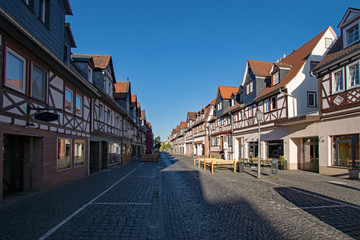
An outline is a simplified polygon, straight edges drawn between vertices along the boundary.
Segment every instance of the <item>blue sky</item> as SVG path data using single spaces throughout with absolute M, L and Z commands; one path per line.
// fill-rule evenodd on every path
M 142 109 L 145 109 L 147 120 L 151 122 L 155 136 L 160 136 L 162 141 L 166 140 L 172 129 L 182 121 L 186 120 L 187 112 L 200 110 L 215 98 L 218 86 L 240 86 L 247 60 L 274 61 L 286 54 L 287 55 L 315 36 L 327 27 L 331 25 L 339 36 L 337 25 L 349 7 L 360 8 L 360 1 L 356 0 L 269 1 L 213 0 L 108 0 L 104 1 L 92 0 L 83 1 L 69 0 L 74 14 L 66 19 L 71 25 L 77 48 L 72 49 L 73 53 L 112 55 L 116 80 L 125 81 L 129 76 L 133 94 L 137 94 Z

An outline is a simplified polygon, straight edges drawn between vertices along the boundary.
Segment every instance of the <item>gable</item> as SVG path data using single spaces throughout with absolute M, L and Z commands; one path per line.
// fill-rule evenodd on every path
M 350 8 L 349 8 L 338 25 L 337 27 L 342 29 L 343 28 L 350 24 L 357 19 L 360 18 L 360 9 Z

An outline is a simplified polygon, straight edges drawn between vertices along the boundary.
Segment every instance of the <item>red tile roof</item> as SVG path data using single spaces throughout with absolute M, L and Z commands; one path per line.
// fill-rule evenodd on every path
M 126 81 L 122 81 L 124 82 L 116 82 L 114 85 L 115 89 L 115 93 L 126 93 L 130 90 L 129 89 L 130 82 Z
M 182 121 L 180 124 L 181 128 L 184 129 L 187 127 L 187 123 Z
M 272 87 L 267 87 L 255 100 L 260 98 L 267 94 L 284 86 L 290 82 L 298 73 L 315 47 L 328 29 L 332 27 L 328 27 L 316 36 L 296 50 L 295 50 L 289 55 L 285 58 L 280 61 L 281 64 L 289 64 L 293 66 L 293 67 L 286 75 L 281 81 L 280 83 Z
M 231 97 L 233 93 L 237 93 L 239 88 L 237 87 L 221 86 L 218 87 L 218 92 L 217 97 L 215 102 L 216 102 L 219 95 L 219 93 L 220 93 L 223 99 L 231 99 Z
M 271 76 L 270 71 L 273 65 L 273 63 L 271 62 L 267 62 L 252 60 L 248 60 L 248 63 L 251 69 L 251 70 L 255 76 L 260 76 L 264 77 Z

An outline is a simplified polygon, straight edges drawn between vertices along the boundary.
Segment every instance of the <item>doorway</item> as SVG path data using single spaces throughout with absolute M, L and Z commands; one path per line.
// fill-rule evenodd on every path
M 23 191 L 24 187 L 24 137 L 22 136 L 8 135 L 4 135 L 3 142 L 3 196 L 8 196 Z
M 303 141 L 303 156 L 300 163 L 299 169 L 300 169 L 317 173 L 319 173 L 319 150 L 318 141 L 319 143 L 318 137 L 313 137 L 315 138 L 304 138 Z

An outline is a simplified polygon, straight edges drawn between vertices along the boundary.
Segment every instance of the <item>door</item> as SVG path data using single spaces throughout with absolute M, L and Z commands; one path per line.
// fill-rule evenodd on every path
M 318 138 L 316 137 L 314 138 L 304 138 L 303 141 L 303 157 L 300 164 L 299 168 L 303 170 L 319 173 L 319 155 Z
M 4 135 L 3 144 L 3 150 L 4 148 L 3 155 L 3 196 L 7 196 L 23 191 L 24 172 L 23 167 L 24 169 L 24 137 L 22 136 L 8 135 Z

